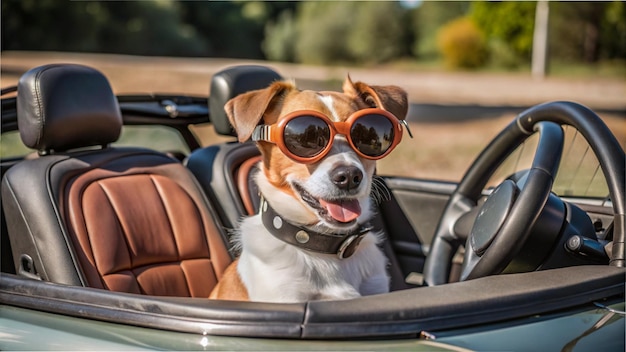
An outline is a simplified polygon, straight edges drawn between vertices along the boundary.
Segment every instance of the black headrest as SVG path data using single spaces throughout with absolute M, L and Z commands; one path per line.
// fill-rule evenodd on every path
M 54 64 L 34 68 L 26 72 L 19 80 L 17 102 L 18 126 L 23 143 L 27 146 L 42 151 L 63 151 L 76 148 L 107 144 L 117 140 L 121 131 L 122 119 L 117 100 L 105 76 L 93 68 L 72 64 Z
M 215 129 L 218 134 L 224 135 L 237 136 L 229 122 L 223 107 L 227 101 L 240 94 L 250 91 L 265 88 L 275 81 L 282 80 L 282 77 L 275 71 L 265 66 L 249 65 L 243 65 L 241 66 L 229 67 L 215 74 L 211 80 L 209 103 L 210 117 Z

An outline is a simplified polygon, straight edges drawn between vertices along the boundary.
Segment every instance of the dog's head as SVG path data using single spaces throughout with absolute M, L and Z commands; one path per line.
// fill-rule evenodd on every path
M 403 133 L 397 119 L 404 119 L 408 109 L 407 96 L 404 90 L 395 86 L 370 86 L 361 82 L 353 83 L 348 76 L 343 85 L 343 92 L 298 90 L 292 82 L 276 82 L 265 89 L 248 92 L 231 99 L 224 107 L 241 143 L 252 137 L 257 142 L 263 157 L 263 167 L 257 181 L 262 194 L 275 210 L 287 220 L 297 224 L 311 227 L 321 231 L 350 232 L 370 219 L 372 215 L 370 195 L 372 180 L 375 169 L 375 154 L 383 154 L 377 149 L 391 147 L 385 154 L 394 147 Z M 393 130 L 371 137 L 379 119 L 386 128 L 393 126 Z M 386 116 L 388 123 L 378 115 L 370 121 L 360 116 L 366 113 Z M 347 132 L 348 136 L 341 133 L 361 128 L 361 132 Z M 358 119 L 365 123 L 351 124 Z M 368 133 L 364 126 L 372 131 Z

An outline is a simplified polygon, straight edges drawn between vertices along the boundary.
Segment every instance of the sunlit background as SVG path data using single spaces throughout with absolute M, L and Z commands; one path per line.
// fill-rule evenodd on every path
M 2 0 L 1 86 L 14 85 L 21 74 L 34 66 L 54 62 L 71 62 L 91 65 L 107 75 L 116 93 L 165 92 L 206 95 L 212 74 L 230 65 L 245 63 L 267 64 L 305 88 L 339 90 L 345 75 L 372 84 L 395 84 L 408 90 L 411 106 L 408 118 L 415 138 L 405 137 L 401 145 L 387 158 L 379 162 L 379 173 L 458 181 L 478 153 L 517 113 L 532 105 L 552 100 L 573 100 L 589 106 L 601 115 L 623 144 L 626 139 L 626 5 L 623 1 L 603 2 L 521 2 L 323 1 L 270 2 L 254 1 L 211 2 L 199 1 L 98 1 Z M 209 127 L 196 130 L 206 144 L 222 141 Z M 21 153 L 12 149 L 20 138 L 3 137 L 2 154 Z M 160 144 L 169 143 L 160 138 L 150 138 Z

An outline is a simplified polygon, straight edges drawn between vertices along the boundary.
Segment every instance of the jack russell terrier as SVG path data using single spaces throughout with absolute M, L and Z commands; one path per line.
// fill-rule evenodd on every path
M 298 90 L 292 82 L 275 82 L 267 88 L 242 94 L 227 102 L 225 110 L 240 142 L 253 138 L 262 154 L 262 167 L 256 178 L 262 199 L 259 214 L 243 220 L 235 237 L 235 244 L 241 252 L 241 256 L 229 266 L 209 298 L 219 299 L 276 302 L 301 302 L 311 300 L 346 299 L 389 291 L 389 278 L 386 268 L 387 260 L 378 244 L 378 236 L 371 232 L 368 222 L 373 215 L 371 193 L 376 160 L 387 156 L 401 140 L 408 107 L 406 91 L 396 86 L 370 86 L 361 82 L 353 83 L 348 76 L 343 85 L 343 93 L 337 92 Z

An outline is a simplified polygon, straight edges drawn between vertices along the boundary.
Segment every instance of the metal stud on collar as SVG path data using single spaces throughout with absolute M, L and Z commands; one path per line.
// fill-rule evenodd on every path
M 304 230 L 300 230 L 295 234 L 295 238 L 298 243 L 300 243 L 304 244 L 308 242 L 309 242 L 310 238 L 309 234 L 305 231 Z

